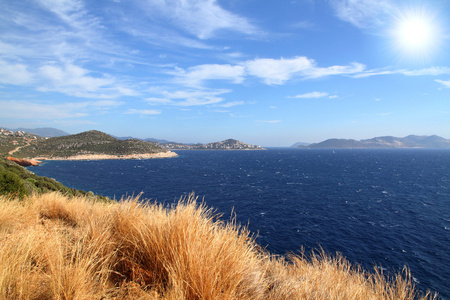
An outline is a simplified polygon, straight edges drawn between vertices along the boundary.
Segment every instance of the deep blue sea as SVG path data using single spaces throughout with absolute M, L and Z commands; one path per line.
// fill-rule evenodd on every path
M 281 148 L 264 151 L 176 151 L 180 157 L 167 159 L 140 160 L 80 161 L 50 161 L 39 167 L 28 168 L 36 174 L 53 178 L 68 186 L 119 199 L 124 195 L 136 195 L 143 191 L 143 197 L 169 204 L 194 191 L 209 207 L 213 207 L 227 219 L 233 209 L 240 223 L 248 226 L 253 233 L 258 234 L 257 242 L 272 253 L 281 254 L 300 251 L 303 246 L 307 252 L 320 247 L 330 254 L 339 252 L 352 262 L 372 271 L 375 266 L 381 267 L 387 272 L 399 272 L 405 265 L 410 268 L 417 286 L 423 290 L 437 291 L 442 299 L 450 299 L 450 150 L 401 149 L 315 150 Z

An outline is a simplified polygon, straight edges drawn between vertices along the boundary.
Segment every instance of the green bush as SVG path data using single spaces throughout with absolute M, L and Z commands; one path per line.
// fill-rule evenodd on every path
M 10 196 L 22 198 L 28 194 L 28 192 L 23 182 L 19 176 L 14 173 L 7 170 L 3 170 L 0 174 L 0 195 L 12 195 Z
M 31 172 L 20 166 L 3 158 L 0 158 L 0 195 L 8 195 L 12 198 L 17 197 L 21 198 L 35 193 L 39 194 L 48 192 L 57 191 L 70 197 L 79 196 L 83 196 L 88 194 L 84 191 L 70 188 L 55 180 L 47 177 L 41 177 Z M 95 195 L 91 192 L 88 197 L 95 201 L 107 202 L 111 201 L 109 198 L 97 195 Z

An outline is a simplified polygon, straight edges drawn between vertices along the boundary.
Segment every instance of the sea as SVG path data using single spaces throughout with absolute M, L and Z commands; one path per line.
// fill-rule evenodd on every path
M 53 161 L 29 169 L 38 175 L 51 177 L 70 187 L 87 191 L 117 199 L 140 194 L 143 201 L 152 200 L 170 205 L 193 192 L 209 207 L 221 214 L 224 220 L 229 220 L 232 215 L 255 235 L 257 243 L 273 254 L 299 253 L 303 250 L 308 253 L 319 248 L 332 255 L 341 254 L 352 263 L 370 271 L 377 267 L 387 274 L 399 272 L 407 265 L 419 290 L 439 292 L 439 299 L 450 299 L 450 149 L 308 149 L 270 148 L 266 151 L 222 151 L 188 150 L 176 151 L 179 157 L 164 159 L 134 160 Z

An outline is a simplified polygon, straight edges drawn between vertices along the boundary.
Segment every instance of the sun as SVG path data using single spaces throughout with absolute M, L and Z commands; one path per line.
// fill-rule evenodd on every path
M 407 10 L 398 16 L 394 32 L 394 36 L 396 43 L 396 48 L 399 49 L 402 54 L 412 59 L 424 59 L 429 58 L 438 47 L 439 35 L 439 27 L 435 15 L 421 8 L 417 8 L 414 10 Z
M 403 20 L 399 25 L 398 32 L 400 43 L 407 49 L 424 49 L 430 46 L 433 41 L 433 37 L 434 31 L 430 22 L 430 21 L 423 18 L 418 18 L 413 16 L 408 19 Z

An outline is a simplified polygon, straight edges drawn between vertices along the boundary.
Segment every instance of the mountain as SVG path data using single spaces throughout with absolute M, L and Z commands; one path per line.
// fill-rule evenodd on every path
M 311 144 L 309 143 L 302 142 L 298 142 L 294 144 L 290 147 L 292 147 L 295 148 L 301 146 L 307 146 Z
M 144 141 L 146 141 L 156 143 L 166 144 L 169 143 L 176 143 L 174 142 L 162 139 L 146 138 L 148 139 L 144 139 Z
M 29 145 L 21 148 L 14 154 L 18 157 L 37 157 L 41 156 L 48 157 L 64 157 L 80 155 L 115 155 L 119 156 L 128 155 L 167 152 L 168 150 L 152 143 L 136 139 L 120 140 L 100 131 L 93 130 L 77 134 L 65 136 L 49 138 L 35 141 Z
M 248 144 L 234 139 L 228 139 L 224 141 L 202 144 L 194 144 L 170 143 L 157 143 L 161 146 L 171 150 L 266 150 L 260 146 Z
M 40 136 L 41 137 L 53 137 L 66 136 L 70 134 L 68 133 L 63 131 L 55 128 L 45 127 L 43 128 L 37 128 L 33 129 L 25 128 L 9 129 L 12 131 L 22 131 Z
M 403 138 L 390 136 L 375 137 L 375 138 L 361 140 L 347 139 L 329 139 L 318 143 L 314 143 L 307 146 L 297 146 L 297 148 L 450 148 L 450 139 L 445 139 L 436 135 L 428 136 L 409 135 L 409 136 Z

